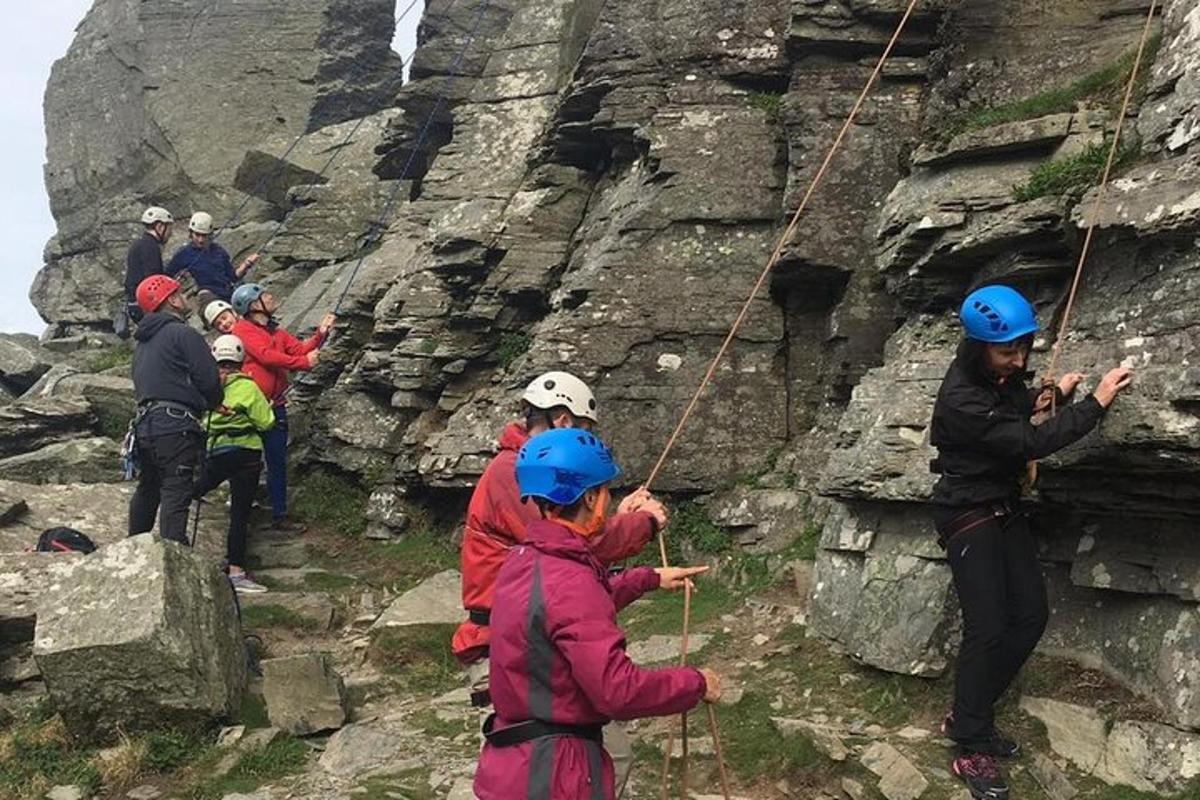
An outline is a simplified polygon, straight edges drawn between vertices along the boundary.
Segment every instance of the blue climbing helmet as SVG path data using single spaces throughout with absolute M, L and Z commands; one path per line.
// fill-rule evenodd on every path
M 265 292 L 264 288 L 259 284 L 255 283 L 246 283 L 237 287 L 232 294 L 232 305 L 234 309 L 239 315 L 244 316 L 248 313 L 250 306 L 262 296 Z
M 1036 332 L 1039 328 L 1034 307 L 1024 296 L 1010 287 L 1002 285 L 990 285 L 979 288 L 967 296 L 961 308 L 960 318 L 968 338 L 987 343 L 1001 343 L 1010 342 Z
M 620 470 L 607 446 L 593 434 L 582 429 L 558 428 L 534 436 L 521 449 L 517 457 L 516 472 L 521 498 L 540 498 L 559 506 L 572 506 L 589 490 L 605 484 L 620 476 Z

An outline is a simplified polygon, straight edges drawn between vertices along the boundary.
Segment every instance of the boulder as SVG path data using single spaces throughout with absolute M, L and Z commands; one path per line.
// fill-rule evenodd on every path
M 0 642 L 32 642 L 40 603 L 47 594 L 60 590 L 74 580 L 73 573 L 86 556 L 76 553 L 6 553 L 0 560 Z
M 26 334 L 0 334 L 0 387 L 14 395 L 22 394 L 50 369 L 56 358 L 47 353 L 39 344 L 36 337 Z
M 118 734 L 168 726 L 199 729 L 231 716 L 239 709 L 246 680 L 246 657 L 233 593 L 226 577 L 209 558 L 180 545 L 142 534 L 102 548 L 81 560 L 71 573 L 70 581 L 41 601 L 35 631 L 34 654 L 56 708 L 73 734 L 87 740 L 109 739 Z
M 367 723 L 358 723 L 347 725 L 333 734 L 319 760 L 319 764 L 322 770 L 335 776 L 352 777 L 359 780 L 374 774 L 389 773 L 393 774 L 428 765 L 421 757 L 407 756 L 403 740 L 406 735 L 423 735 L 396 722 L 375 721 Z
M 312 653 L 262 661 L 264 695 L 271 724 L 283 731 L 296 736 L 303 736 L 340 728 L 347 719 L 347 696 L 342 677 L 333 669 L 329 656 L 325 654 Z
M 737 543 L 751 552 L 775 552 L 783 549 L 800 537 L 809 522 L 808 505 L 803 495 L 791 489 L 768 489 L 739 486 L 713 496 L 706 508 L 713 522 L 722 527 L 731 529 L 731 534 Z
M 76 397 L 86 399 L 91 405 L 97 416 L 101 432 L 110 438 L 119 439 L 124 436 L 126 429 L 136 410 L 133 381 L 127 376 L 82 372 L 66 365 L 56 365 L 23 395 L 22 399 L 66 397 Z
M 462 610 L 461 589 L 461 574 L 456 570 L 447 570 L 431 577 L 399 597 L 382 613 L 372 626 L 373 630 L 386 628 L 430 624 L 457 624 L 464 619 L 466 613 Z
M 632 642 L 627 649 L 629 657 L 636 664 L 659 664 L 671 661 L 678 661 L 681 651 L 682 637 L 675 635 L 653 635 L 646 639 Z M 690 633 L 689 638 L 689 653 L 696 653 L 702 650 L 708 643 L 712 637 L 706 634 Z
M 91 434 L 97 422 L 96 416 L 87 400 L 75 398 L 42 398 L 28 400 L 22 399 L 5 406 L 0 406 L 0 458 L 31 452 L 49 444 Z
M 0 459 L 0 472 L 6 479 L 38 484 L 92 483 L 109 483 L 122 481 L 121 446 L 114 440 L 103 437 L 86 437 L 48 444 L 36 450 Z

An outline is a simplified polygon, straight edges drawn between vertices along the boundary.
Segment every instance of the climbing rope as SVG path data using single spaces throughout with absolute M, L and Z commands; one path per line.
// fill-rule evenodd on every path
M 794 214 L 726 336 L 643 485 L 649 490 L 661 471 L 704 392 L 715 376 L 716 371 L 749 313 L 754 301 L 798 229 L 800 220 L 854 124 L 916 8 L 919 0 L 911 0 L 817 172 L 814 176 Z M 727 800 L 731 797 L 722 751 L 718 725 L 713 707 L 708 703 L 707 714 L 724 795 Z M 658 540 L 663 568 L 669 567 L 664 531 L 659 529 Z M 684 621 L 685 643 L 689 619 L 689 597 L 685 595 L 685 616 Z M 685 749 L 681 753 L 685 762 L 682 772 L 685 784 L 687 772 L 686 762 L 687 754 Z M 666 797 L 666 769 L 664 769 L 663 790 L 662 797 Z M 683 716 L 683 736 L 686 743 L 686 715 Z M 666 751 L 668 760 L 674 744 L 671 740 Z
M 1075 301 L 1083 272 L 1089 257 L 1099 214 L 1105 200 L 1111 175 L 1120 147 L 1122 131 L 1132 101 L 1145 51 L 1151 36 L 1159 0 L 1151 0 L 1138 48 L 1133 63 L 1106 163 L 1090 214 L 1083 244 L 1062 316 L 1045 378 L 1053 382 L 1062 348 L 1065 342 Z

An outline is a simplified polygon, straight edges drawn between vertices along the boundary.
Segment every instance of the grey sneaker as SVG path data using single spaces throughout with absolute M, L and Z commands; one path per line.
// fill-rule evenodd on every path
M 229 579 L 235 590 L 240 593 L 264 593 L 268 591 L 267 587 L 257 583 L 250 579 L 244 572 L 240 574 L 231 575 Z

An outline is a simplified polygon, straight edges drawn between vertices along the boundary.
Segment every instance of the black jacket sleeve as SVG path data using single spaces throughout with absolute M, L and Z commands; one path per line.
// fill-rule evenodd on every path
M 125 292 L 126 298 L 132 302 L 136 299 L 136 290 L 141 281 L 153 274 L 160 274 L 164 271 L 159 246 L 144 235 L 136 241 L 130 248 L 126 257 Z
M 1008 406 L 995 404 L 983 391 L 964 385 L 947 398 L 942 411 L 944 429 L 952 441 L 970 442 L 979 449 L 1005 459 L 1037 460 L 1045 457 L 1079 440 L 1096 426 L 1104 414 L 1104 409 L 1092 395 L 1077 403 L 1059 407 L 1057 414 L 1036 426 L 1018 411 Z
M 182 342 L 192 384 L 201 395 L 209 409 L 216 409 L 221 405 L 223 398 L 223 390 L 217 365 L 206 342 L 200 334 L 189 328 L 184 328 Z

